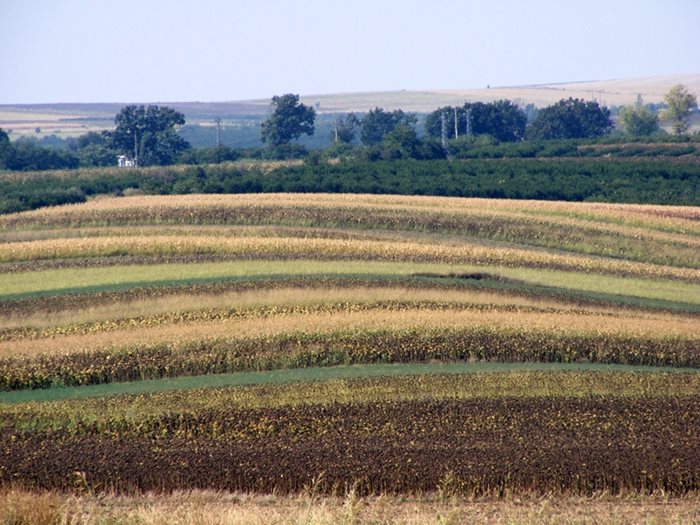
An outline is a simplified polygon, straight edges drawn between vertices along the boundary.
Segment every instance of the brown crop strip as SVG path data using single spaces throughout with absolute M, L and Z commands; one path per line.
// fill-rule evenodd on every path
M 678 496 L 700 488 L 700 458 L 696 436 L 700 435 L 700 396 L 674 398 L 496 399 L 417 401 L 201 411 L 196 414 L 168 414 L 142 421 L 138 426 L 120 428 L 116 421 L 112 431 L 99 430 L 88 425 L 69 432 L 1 431 L 0 478 L 5 483 L 19 478 L 31 486 L 71 490 L 80 482 L 94 489 L 138 490 L 213 489 L 274 492 L 298 492 L 316 481 L 319 492 L 342 493 L 354 486 L 359 493 L 410 493 L 431 491 L 443 485 L 465 494 L 520 492 L 591 494 L 595 492 L 658 491 Z
M 513 329 L 495 329 L 477 326 L 472 328 L 434 330 L 416 329 L 313 333 L 295 333 L 236 339 L 219 339 L 187 342 L 179 345 L 157 344 L 139 347 L 58 355 L 45 355 L 30 359 L 14 358 L 0 358 L 0 390 L 12 390 L 58 386 L 72 386 L 193 375 L 242 371 L 368 363 L 398 363 L 439 361 L 556 362 L 587 362 L 700 368 L 700 343 L 697 339 L 669 338 L 660 339 L 629 337 L 614 334 L 597 336 L 554 334 L 545 332 Z

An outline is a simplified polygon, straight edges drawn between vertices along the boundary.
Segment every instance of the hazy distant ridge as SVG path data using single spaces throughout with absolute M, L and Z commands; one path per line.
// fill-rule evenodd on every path
M 640 94 L 647 103 L 658 103 L 672 86 L 680 83 L 686 85 L 690 92 L 700 96 L 700 74 L 599 81 L 588 81 L 474 89 L 431 89 L 416 91 L 405 90 L 380 92 L 301 95 L 302 102 L 315 107 L 318 113 L 365 112 L 379 106 L 388 110 L 401 109 L 408 112 L 425 113 L 447 105 L 461 105 L 465 102 L 488 101 L 507 99 L 523 104 L 532 103 L 539 107 L 550 105 L 563 98 L 571 97 L 597 101 L 607 106 L 632 104 Z M 155 103 L 169 106 L 185 114 L 188 123 L 212 122 L 214 118 L 235 119 L 264 116 L 269 113 L 270 99 L 257 100 L 209 102 L 128 101 L 107 103 L 81 103 L 0 105 L 0 128 L 11 129 L 21 133 L 33 133 L 35 127 L 40 127 L 44 133 L 72 134 L 111 127 L 115 116 L 123 106 L 132 103 Z M 282 86 L 279 94 L 286 92 Z

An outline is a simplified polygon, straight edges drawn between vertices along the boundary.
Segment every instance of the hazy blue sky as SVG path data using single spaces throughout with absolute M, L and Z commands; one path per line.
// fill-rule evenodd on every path
M 343 92 L 433 88 L 466 88 L 678 74 L 700 73 L 700 0 L 468 0 L 343 0 L 248 0 L 180 2 L 176 0 L 0 0 L 0 103 L 61 102 L 131 102 L 216 101 L 264 98 L 288 92 L 306 95 Z

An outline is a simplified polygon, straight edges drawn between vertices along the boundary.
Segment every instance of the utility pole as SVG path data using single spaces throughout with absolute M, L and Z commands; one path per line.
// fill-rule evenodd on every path
M 221 147 L 221 124 L 222 120 L 219 116 L 215 118 L 216 128 L 216 147 L 219 148 Z
M 454 125 L 455 135 L 455 139 L 459 138 L 458 123 L 458 111 L 457 107 L 454 107 Z
M 137 128 L 135 125 L 134 130 L 134 166 L 138 168 L 138 157 L 137 136 Z
M 443 111 L 441 114 L 441 136 L 442 148 L 447 156 L 448 151 L 447 142 L 447 121 L 445 112 Z
M 471 135 L 471 111 L 468 107 L 466 110 L 466 135 L 469 136 Z

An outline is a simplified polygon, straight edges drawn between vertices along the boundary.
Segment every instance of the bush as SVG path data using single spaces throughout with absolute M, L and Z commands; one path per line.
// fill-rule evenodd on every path
M 122 194 L 139 191 L 148 194 L 276 192 L 282 191 L 462 196 L 499 198 L 623 202 L 688 205 L 700 205 L 700 163 L 673 159 L 644 159 L 527 158 L 477 159 L 452 161 L 406 159 L 386 161 L 336 159 L 331 163 L 321 156 L 314 155 L 305 164 L 277 168 L 271 173 L 255 168 L 245 169 L 226 164 L 193 166 L 178 166 L 143 169 L 97 169 L 0 177 L 0 213 L 6 213 L 44 206 L 84 201 L 90 194 Z M 551 144 L 551 149 L 571 150 L 572 144 Z M 362 149 L 363 154 L 382 153 L 380 147 Z M 534 150 L 524 148 L 528 155 Z

